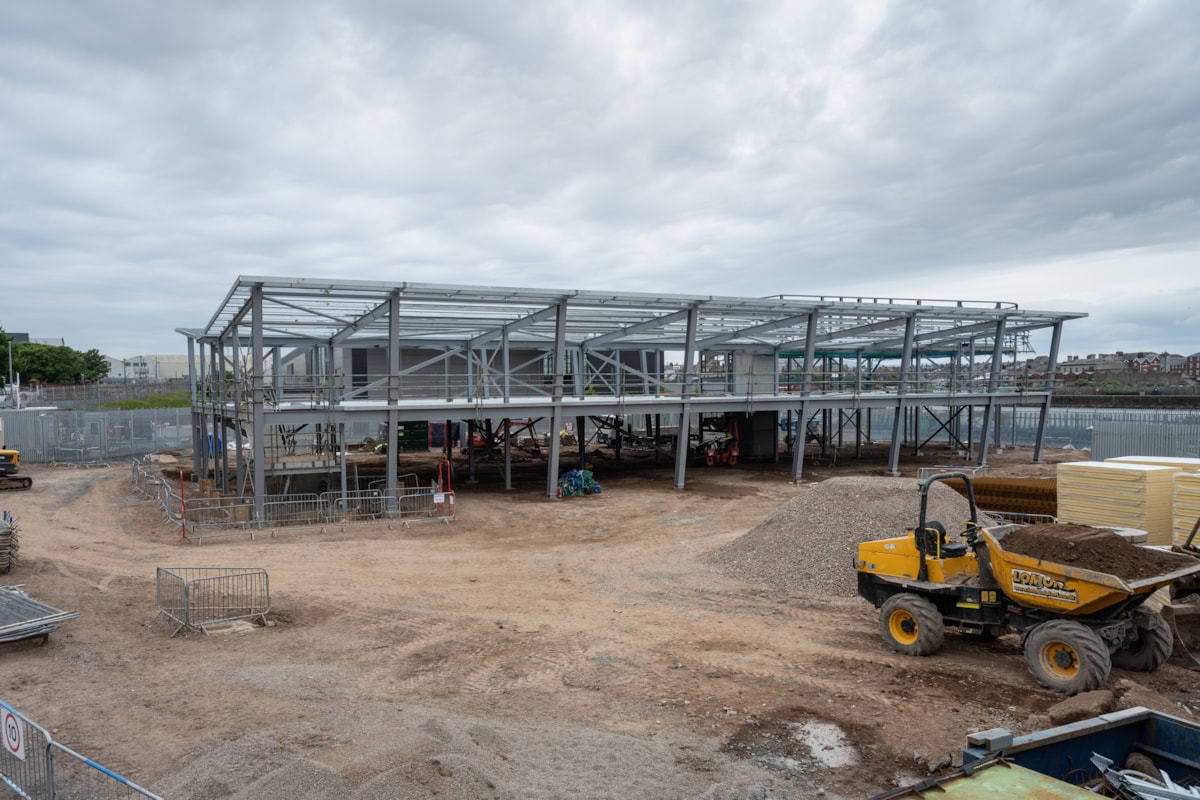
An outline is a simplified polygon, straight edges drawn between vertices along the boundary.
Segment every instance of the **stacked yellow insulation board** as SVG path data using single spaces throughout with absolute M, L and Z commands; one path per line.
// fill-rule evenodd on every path
M 1200 458 L 1149 456 L 1140 456 L 1133 455 L 1105 459 L 1105 463 L 1129 463 L 1171 467 L 1177 468 L 1185 472 L 1200 472 Z
M 1185 543 L 1200 514 L 1200 473 L 1182 472 L 1175 476 L 1175 489 L 1173 509 L 1173 543 L 1181 545 Z M 1200 532 L 1192 545 L 1200 544 Z
M 1184 544 L 1200 514 L 1200 458 L 1149 456 L 1124 456 L 1106 459 L 1106 463 L 1135 463 L 1178 468 L 1180 472 L 1174 476 L 1175 486 L 1172 509 L 1172 544 Z M 1200 545 L 1200 534 L 1198 534 L 1195 543 Z
M 1114 526 L 1144 529 L 1148 534 L 1147 544 L 1168 545 L 1172 544 L 1173 506 L 1175 490 L 1174 477 L 1181 472 L 1175 467 L 1142 464 L 1086 461 L 1059 464 L 1057 469 L 1058 521 L 1098 526 Z

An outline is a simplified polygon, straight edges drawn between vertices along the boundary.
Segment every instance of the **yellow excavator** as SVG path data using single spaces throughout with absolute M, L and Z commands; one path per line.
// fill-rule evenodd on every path
M 20 469 L 20 454 L 18 450 L 5 448 L 3 420 L 0 420 L 0 491 L 9 490 L 26 490 L 32 487 L 32 478 L 17 475 Z
M 32 486 L 32 478 L 18 475 L 20 468 L 20 454 L 17 450 L 0 447 L 0 491 L 9 490 L 29 490 Z

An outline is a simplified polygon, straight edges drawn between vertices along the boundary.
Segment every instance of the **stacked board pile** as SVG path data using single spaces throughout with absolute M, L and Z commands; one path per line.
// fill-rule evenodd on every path
M 1058 517 L 1060 522 L 1094 526 L 1111 526 L 1142 529 L 1148 533 L 1147 543 L 1153 545 L 1171 545 L 1175 480 L 1179 468 L 1142 464 L 1087 461 L 1059 464 L 1057 469 Z
M 18 524 L 17 519 L 4 510 L 0 515 L 0 573 L 8 573 L 17 561 L 19 548 Z
M 1200 516 L 1200 458 L 1148 456 L 1125 456 L 1107 459 L 1104 463 L 1129 463 L 1171 467 L 1181 470 L 1174 476 L 1174 488 L 1172 508 L 1172 530 L 1171 543 L 1181 545 L 1185 543 Z M 1200 542 L 1200 533 L 1196 538 Z
M 1180 472 L 1175 477 L 1175 487 L 1173 509 L 1172 544 L 1184 545 L 1200 517 L 1200 472 Z M 1200 533 L 1198 533 L 1193 546 L 1200 544 Z
M 1129 464 L 1139 464 L 1170 467 L 1186 472 L 1200 472 L 1200 459 L 1196 458 L 1179 457 L 1145 456 L 1132 455 L 1134 456 L 1124 456 L 1105 459 L 1104 463 Z

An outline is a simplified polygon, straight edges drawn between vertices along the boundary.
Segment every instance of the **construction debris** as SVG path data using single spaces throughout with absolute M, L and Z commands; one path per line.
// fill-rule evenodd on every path
M 17 586 L 1 586 L 0 591 L 0 642 L 11 642 L 41 636 L 45 640 L 58 624 L 79 617 L 78 611 L 65 612 L 31 598 Z
M 18 520 L 7 511 L 2 511 L 0 515 L 0 573 L 6 574 L 11 571 L 12 566 L 17 563 L 19 547 Z

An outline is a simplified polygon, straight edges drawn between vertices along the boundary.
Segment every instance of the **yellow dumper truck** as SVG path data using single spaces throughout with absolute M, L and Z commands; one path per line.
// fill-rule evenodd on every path
M 1039 684 L 1051 690 L 1070 695 L 1100 687 L 1113 667 L 1152 672 L 1172 654 L 1172 629 L 1156 607 L 1145 603 L 1158 589 L 1200 571 L 1200 560 L 1178 553 L 1139 547 L 1112 531 L 1073 525 L 1006 525 L 981 527 L 970 478 L 961 472 L 938 474 L 920 485 L 920 514 L 917 526 L 901 536 L 861 543 L 855 558 L 859 594 L 880 609 L 880 631 L 885 642 L 899 652 L 923 657 L 940 650 L 947 626 L 966 634 L 989 638 L 1013 630 L 1020 633 L 1027 667 Z M 940 522 L 926 519 L 929 487 L 938 480 L 964 480 L 971 517 L 953 537 Z

